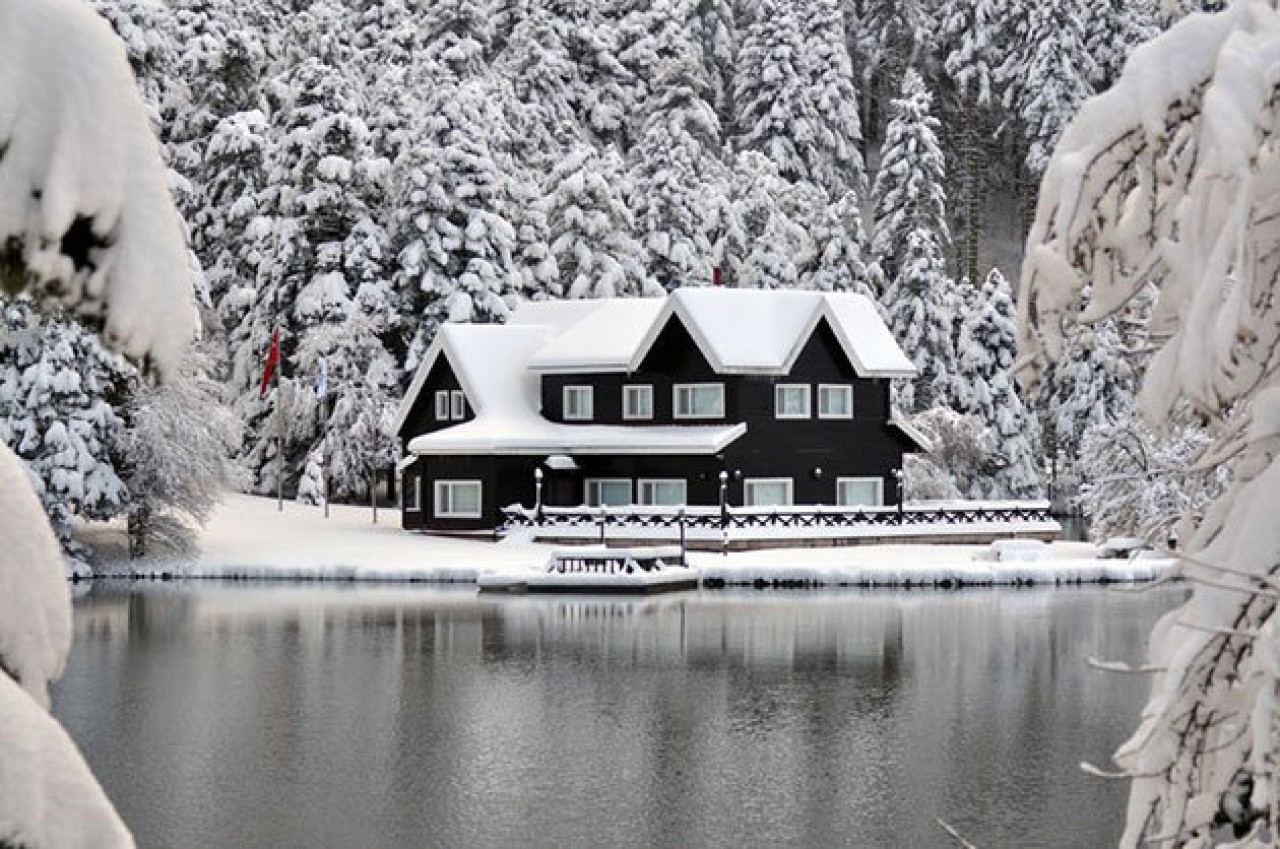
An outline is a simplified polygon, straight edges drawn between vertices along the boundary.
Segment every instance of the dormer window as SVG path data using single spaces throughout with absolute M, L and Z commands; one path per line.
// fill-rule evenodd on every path
M 456 389 L 449 393 L 449 417 L 455 421 L 461 421 L 467 417 L 467 395 L 460 389 Z
M 810 386 L 806 384 L 778 384 L 775 388 L 775 418 L 780 419 L 810 419 Z
M 565 386 L 563 392 L 563 420 L 568 421 L 589 421 L 593 419 L 593 386 Z
M 450 417 L 450 399 L 448 390 L 435 391 L 435 419 L 438 421 L 447 421 Z
M 649 385 L 628 385 L 623 387 L 623 418 L 627 420 L 650 420 L 654 417 L 653 404 L 653 387 Z
M 723 384 L 715 383 L 703 384 L 678 384 L 673 387 L 673 400 L 674 418 L 679 419 L 719 419 L 725 417 L 725 389 Z

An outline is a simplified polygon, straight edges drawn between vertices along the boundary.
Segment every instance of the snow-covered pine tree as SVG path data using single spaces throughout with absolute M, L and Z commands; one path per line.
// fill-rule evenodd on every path
M 864 261 L 866 241 L 856 194 L 849 192 L 826 206 L 820 211 L 811 231 L 815 249 L 814 258 L 809 267 L 802 272 L 801 283 L 802 287 L 824 291 L 848 291 L 865 295 L 879 306 L 880 279 L 871 272 Z
M 970 288 L 957 340 L 957 369 L 953 395 L 955 410 L 976 416 L 994 433 L 995 450 L 977 488 L 970 497 L 999 499 L 1036 497 L 1043 494 L 1039 464 L 1040 451 L 1037 421 L 1024 401 L 1012 373 L 1016 351 L 1016 323 L 1011 287 L 998 268 L 992 268 L 980 290 Z
M 1084 0 L 1059 0 L 1052 3 L 1032 3 L 1025 7 L 1026 18 L 1017 29 L 1017 38 L 997 73 L 1005 107 L 1020 120 L 1027 145 L 1026 165 L 1033 177 L 1042 174 L 1060 135 L 1079 108 L 1095 91 L 1091 81 L 1100 76 L 1098 68 L 1086 45 Z
M 570 152 L 552 171 L 545 188 L 549 230 L 555 235 L 551 249 L 561 276 L 558 284 L 550 293 L 558 297 L 614 297 L 662 293 L 662 289 L 647 276 L 641 245 L 633 238 L 634 221 L 621 193 L 623 173 L 622 160 L 611 146 L 600 155 L 588 146 L 579 146 Z
M 919 73 L 909 69 L 903 78 L 901 96 L 892 102 L 891 118 L 886 130 L 871 196 L 873 221 L 870 253 L 887 280 L 892 281 L 899 275 L 908 246 L 907 234 L 927 232 L 932 245 L 941 251 L 949 241 L 945 204 L 945 161 L 937 140 L 938 122 L 931 114 L 932 97 Z
M 825 193 L 808 182 L 791 183 L 780 174 L 776 165 L 759 152 L 746 151 L 738 154 L 725 191 L 728 201 L 721 238 L 716 247 L 726 279 L 733 285 L 757 288 L 793 288 L 801 284 L 802 270 L 812 264 L 816 256 L 816 246 L 810 233 L 810 223 L 826 205 Z
M 958 312 L 953 282 L 947 275 L 941 249 L 934 231 L 925 226 L 906 232 L 896 275 L 887 288 L 882 301 L 894 337 L 918 370 L 918 376 L 897 386 L 895 406 L 903 412 L 920 412 L 937 405 L 949 406 L 952 402 L 956 367 L 954 336 Z
M 125 425 L 114 409 L 122 404 L 134 370 L 123 358 L 105 351 L 97 338 L 72 318 L 62 315 L 45 317 L 37 313 L 28 299 L 0 300 L 0 437 L 25 463 L 64 551 L 78 560 L 89 554 L 71 538 L 71 518 L 76 515 L 91 519 L 110 519 L 123 511 L 128 495 L 118 467 L 121 457 L 119 446 Z
M 631 152 L 628 186 L 631 192 L 629 204 L 636 222 L 637 233 L 648 255 L 649 275 L 667 289 L 710 283 L 711 269 L 719 263 L 714 249 L 727 202 L 720 189 L 726 182 L 726 170 L 719 157 L 722 149 L 718 119 L 708 99 L 709 90 L 690 55 L 682 55 L 672 60 L 655 83 L 637 144 Z
M 763 0 L 759 14 L 746 30 L 732 86 L 739 130 L 734 146 L 739 150 L 755 150 L 769 157 L 785 180 L 813 182 L 835 195 L 861 188 L 865 179 L 859 145 L 861 140 L 856 93 L 844 40 L 843 21 L 831 0 L 806 0 L 800 4 L 782 0 Z
M 920 67 L 928 54 L 932 36 L 926 4 L 918 0 L 846 0 L 846 27 L 850 53 L 861 94 L 862 114 L 861 125 L 869 133 L 883 124 L 882 114 L 892 111 L 891 101 L 900 90 L 901 81 L 907 69 Z
M 1085 22 L 1085 49 L 1095 64 L 1095 73 L 1091 80 L 1095 90 L 1104 90 L 1117 79 L 1131 50 L 1156 35 L 1159 31 L 1157 3 L 1152 0 L 1088 0 Z
M 488 4 L 464 0 L 434 0 L 422 9 L 421 26 L 426 47 L 425 60 L 443 66 L 459 81 L 483 76 L 486 72 L 493 53 L 494 23 L 489 14 Z

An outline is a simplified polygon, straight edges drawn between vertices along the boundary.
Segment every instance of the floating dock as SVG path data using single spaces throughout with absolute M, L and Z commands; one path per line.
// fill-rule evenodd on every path
M 699 581 L 698 572 L 687 565 L 681 548 L 673 546 L 617 548 L 594 546 L 561 549 L 553 552 L 544 570 L 522 575 L 481 575 L 477 582 L 481 591 L 526 593 L 615 593 L 640 594 L 697 588 Z

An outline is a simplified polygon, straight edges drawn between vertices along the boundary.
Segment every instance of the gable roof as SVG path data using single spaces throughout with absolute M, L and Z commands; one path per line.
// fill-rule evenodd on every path
M 869 298 L 851 293 L 826 293 L 810 291 L 688 288 L 678 290 L 665 299 L 600 300 L 598 308 L 577 313 L 573 322 L 530 359 L 529 368 L 546 372 L 632 372 L 638 369 L 663 329 L 674 318 L 681 322 L 717 374 L 787 374 L 819 322 L 825 318 L 859 377 L 914 377 L 917 370 L 895 342 Z

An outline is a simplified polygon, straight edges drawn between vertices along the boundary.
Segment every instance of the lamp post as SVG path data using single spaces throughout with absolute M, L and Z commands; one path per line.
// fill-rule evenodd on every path
M 903 524 L 904 514 L 904 471 L 900 468 L 894 468 L 890 471 L 896 480 L 898 525 Z
M 543 478 L 544 475 L 541 467 L 535 467 L 534 473 L 535 485 L 535 520 L 540 526 L 543 516 L 542 494 Z
M 718 474 L 719 484 L 719 496 L 720 518 L 722 533 L 722 555 L 727 555 L 728 543 L 728 524 L 727 501 L 727 490 L 729 475 L 727 471 L 723 470 Z

